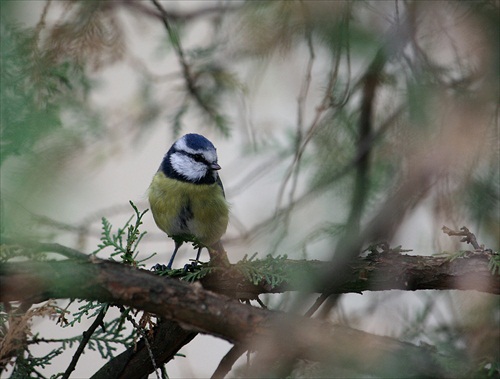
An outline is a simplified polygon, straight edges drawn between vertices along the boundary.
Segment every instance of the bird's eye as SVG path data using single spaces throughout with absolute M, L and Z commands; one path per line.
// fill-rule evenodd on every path
M 201 154 L 194 154 L 193 157 L 194 160 L 198 162 L 205 162 L 205 159 L 203 155 Z

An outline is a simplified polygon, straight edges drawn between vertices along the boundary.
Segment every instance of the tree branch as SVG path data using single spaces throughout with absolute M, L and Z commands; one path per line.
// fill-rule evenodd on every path
M 17 247 L 24 249 L 27 249 L 33 252 L 46 252 L 55 253 L 59 254 L 68 258 L 79 260 L 87 260 L 89 256 L 75 249 L 56 243 L 45 243 L 27 239 L 22 240 L 10 237 L 2 236 L 0 243 L 4 246 L 15 249 Z
M 420 256 L 404 255 L 392 252 L 372 253 L 365 258 L 358 258 L 352 263 L 350 271 L 343 282 L 332 293 L 359 293 L 364 291 L 407 290 L 411 291 L 432 289 L 437 290 L 448 290 L 452 289 L 471 290 L 500 294 L 500 276 L 492 275 L 487 265 L 492 254 L 487 253 L 475 254 L 467 257 L 451 260 L 446 257 Z M 290 274 L 289 280 L 285 281 L 274 287 L 264 280 L 256 285 L 250 282 L 238 268 L 233 265 L 221 275 L 217 272 L 208 275 L 201 280 L 204 288 L 235 298 L 242 298 L 253 299 L 263 293 L 280 293 L 286 291 L 306 291 L 323 293 L 329 288 L 327 278 L 331 270 L 329 263 L 320 261 L 284 260 L 282 269 Z M 300 278 L 292 279 L 299 273 L 308 278 L 307 288 Z
M 8 263 L 0 265 L 0 302 L 25 300 L 35 303 L 50 298 L 79 298 L 132 306 L 164 317 L 155 330 L 154 338 L 151 342 L 151 350 L 158 367 L 171 360 L 180 348 L 191 341 L 199 331 L 218 336 L 249 350 L 252 336 L 256 336 L 263 344 L 274 343 L 275 349 L 282 349 L 275 344 L 284 336 L 277 336 L 276 326 L 286 322 L 291 329 L 286 332 L 288 342 L 299 349 L 293 354 L 312 359 L 320 358 L 305 354 L 312 345 L 315 352 L 326 348 L 333 356 L 346 355 L 346 350 L 339 352 L 338 338 L 347 338 L 344 333 L 357 333 L 335 327 L 332 331 L 332 336 L 321 343 L 324 333 L 317 321 L 290 316 L 294 323 L 281 313 L 257 309 L 208 291 L 218 292 L 234 298 L 254 299 L 260 294 L 297 290 L 323 293 L 325 289 L 321 287 L 331 269 L 326 262 L 284 260 L 280 262 L 284 271 L 290 273 L 289 279 L 273 287 L 263 279 L 255 285 L 234 265 L 223 271 L 217 270 L 203 278 L 201 282 L 205 289 L 198 284 L 192 285 L 175 279 L 162 277 L 147 271 L 93 257 L 85 260 L 76 260 Z M 386 290 L 391 289 L 413 290 L 428 289 L 468 289 L 500 294 L 500 276 L 491 274 L 487 266 L 492 254 L 487 252 L 474 253 L 452 260 L 440 257 L 402 255 L 394 251 L 386 250 L 381 253 L 375 252 L 356 260 L 346 281 L 335 289 L 339 293 Z M 93 379 L 108 378 L 135 378 L 154 371 L 150 356 L 142 341 L 136 350 L 132 347 L 107 363 L 94 375 Z M 386 359 L 393 354 L 391 345 L 406 350 L 407 345 L 399 345 L 392 340 L 362 334 L 359 339 L 375 338 L 374 343 L 383 346 L 388 355 Z M 311 321 L 309 333 L 318 333 L 305 339 L 300 333 L 291 339 L 289 335 L 298 326 L 302 327 Z M 307 289 L 303 280 L 293 279 L 298 272 L 308 277 Z M 416 355 L 422 353 L 417 347 L 411 347 Z M 356 342 L 351 341 L 352 349 L 358 349 Z M 324 328 L 331 329 L 331 325 L 322 323 Z M 309 343 L 310 338 L 319 339 Z M 260 354 L 262 360 L 267 354 Z
M 95 259 L 94 261 L 79 262 L 59 261 L 3 264 L 0 269 L 0 301 L 10 301 L 29 299 L 39 301 L 49 298 L 78 298 L 131 306 L 177 322 L 187 331 L 208 333 L 234 343 L 245 344 L 249 349 L 269 352 L 260 356 L 291 357 L 327 362 L 334 359 L 342 364 L 352 364 L 353 357 L 361 357 L 359 369 L 381 374 L 389 372 L 397 376 L 410 374 L 418 377 L 441 376 L 446 374 L 443 368 L 438 366 L 431 351 L 385 337 L 381 337 L 339 326 L 334 326 L 326 322 L 252 307 L 222 295 L 203 289 L 200 284 L 191 284 L 171 278 L 161 277 L 150 272 L 114 262 Z
M 241 344 L 235 344 L 229 351 L 222 359 L 214 372 L 211 377 L 211 379 L 223 379 L 227 375 L 238 358 L 244 354 L 247 350 L 246 346 Z
M 451 259 L 444 257 L 404 255 L 389 251 L 380 253 L 370 253 L 366 258 L 358 258 L 351 266 L 350 272 L 345 281 L 335 288 L 334 293 L 359 293 L 364 291 L 405 290 L 474 290 L 500 295 L 500 276 L 491 274 L 488 265 L 492 252 L 472 253 L 461 258 Z M 254 285 L 235 265 L 207 274 L 201 281 L 204 288 L 236 299 L 255 299 L 259 294 L 293 291 L 324 292 L 325 277 L 330 271 L 329 263 L 320 261 L 284 260 L 280 263 L 284 272 L 288 273 L 285 280 L 274 287 L 264 279 Z M 45 292 L 57 287 L 58 281 L 64 278 L 74 282 L 87 271 L 93 271 L 109 262 L 95 258 L 90 260 L 4 263 L 0 267 L 0 301 L 14 301 L 28 299 L 41 301 L 51 297 Z M 75 287 L 68 297 L 76 297 L 85 298 L 87 283 L 82 282 L 83 288 Z M 296 276 L 300 272 L 302 278 L 306 275 L 308 279 L 307 289 L 301 279 Z M 109 266 L 110 274 L 120 269 Z M 74 278 L 69 277 L 71 273 L 75 274 Z M 108 274 L 105 269 L 102 274 Z
M 74 371 L 79 360 L 92 335 L 98 327 L 103 325 L 103 321 L 107 311 L 107 307 L 103 307 L 88 330 L 83 333 L 82 339 L 68 367 L 64 373 L 61 379 L 68 379 L 73 371 Z
M 152 373 L 154 369 L 148 350 L 142 338 L 136 346 L 132 346 L 117 356 L 105 363 L 90 379 L 133 379 L 142 377 L 147 374 Z M 159 367 L 171 360 L 180 349 L 191 341 L 198 334 L 194 332 L 185 330 L 180 327 L 178 323 L 164 319 L 159 322 L 154 331 L 154 335 L 150 342 L 151 352 L 153 355 L 156 363 Z

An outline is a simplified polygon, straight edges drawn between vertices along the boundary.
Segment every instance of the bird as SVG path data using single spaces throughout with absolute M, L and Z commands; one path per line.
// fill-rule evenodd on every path
M 178 250 L 184 242 L 193 242 L 198 248 L 196 260 L 198 263 L 202 247 L 219 251 L 222 247 L 220 240 L 227 228 L 229 219 L 229 205 L 226 200 L 223 185 L 218 173 L 221 168 L 219 164 L 215 146 L 206 138 L 199 134 L 189 133 L 176 140 L 164 156 L 159 168 L 154 176 L 148 191 L 148 198 L 152 214 L 157 226 L 169 236 L 175 243 L 174 251 L 166 268 L 172 270 L 172 265 Z

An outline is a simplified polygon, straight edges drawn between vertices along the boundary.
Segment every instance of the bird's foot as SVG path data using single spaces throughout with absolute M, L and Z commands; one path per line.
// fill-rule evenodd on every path
M 163 272 L 169 270 L 171 270 L 171 268 L 166 265 L 162 264 L 155 264 L 151 269 L 151 271 L 158 272 Z
M 198 269 L 199 265 L 197 264 L 201 262 L 195 260 L 190 263 L 186 264 L 184 267 L 184 271 L 187 272 L 194 272 L 197 267 Z

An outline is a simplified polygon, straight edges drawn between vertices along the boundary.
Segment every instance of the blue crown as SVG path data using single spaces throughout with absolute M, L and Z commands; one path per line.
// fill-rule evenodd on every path
M 186 145 L 190 148 L 194 150 L 206 150 L 215 149 L 214 145 L 206 138 L 203 136 L 198 134 L 192 133 L 188 134 L 187 133 L 184 137 L 186 142 Z

